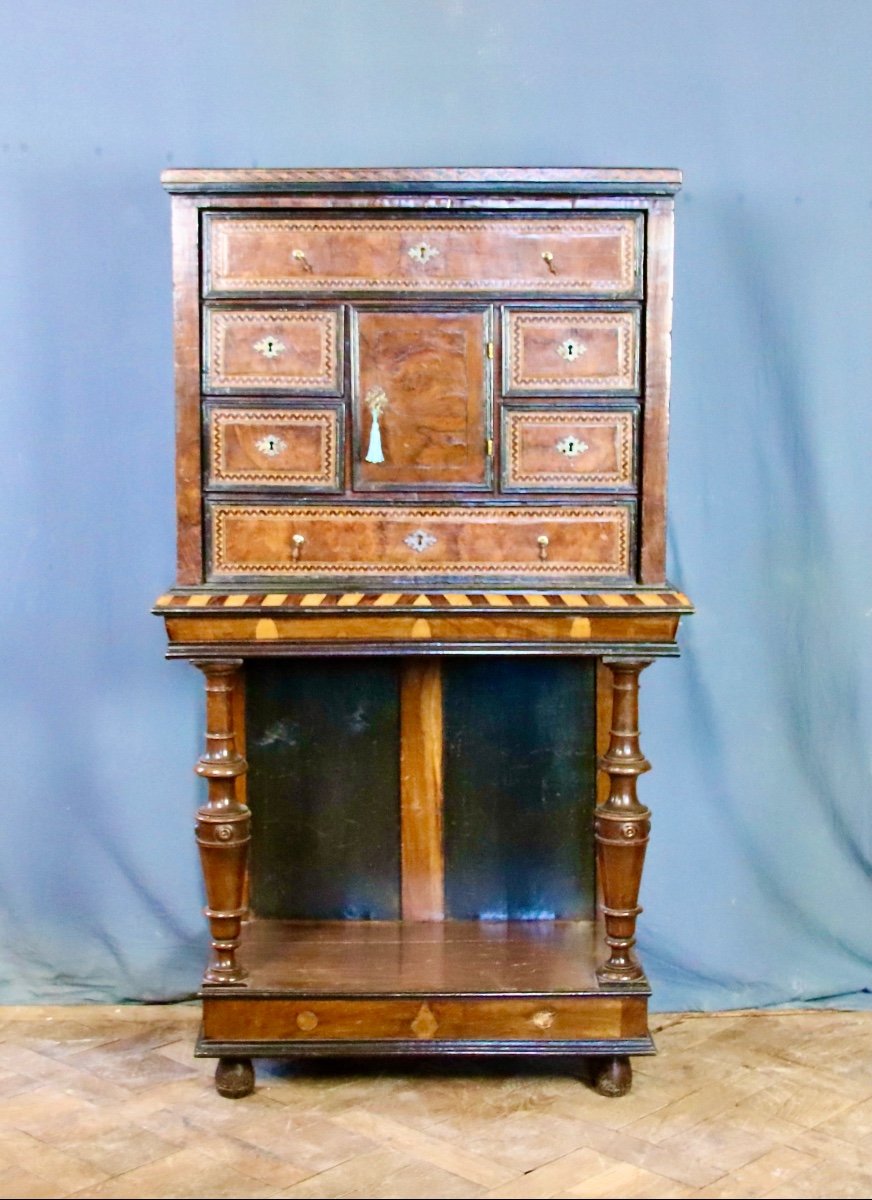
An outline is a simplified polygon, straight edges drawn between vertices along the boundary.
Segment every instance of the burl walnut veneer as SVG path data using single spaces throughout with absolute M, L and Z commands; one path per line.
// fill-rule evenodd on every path
M 588 1056 L 599 1091 L 617 1096 L 630 1087 L 629 1055 L 653 1052 L 647 1021 L 648 985 L 633 948 L 649 813 L 637 794 L 637 777 L 650 768 L 638 745 L 638 675 L 654 658 L 675 655 L 678 622 L 691 604 L 665 581 L 665 522 L 674 196 L 681 182 L 676 170 L 510 169 L 168 170 L 162 179 L 173 200 L 178 532 L 178 582 L 155 606 L 167 625 L 169 656 L 193 661 L 207 680 L 206 749 L 196 768 L 208 787 L 196 820 L 213 946 L 202 984 L 203 1026 L 196 1053 L 218 1058 L 218 1092 L 237 1098 L 253 1089 L 253 1056 L 503 1054 Z

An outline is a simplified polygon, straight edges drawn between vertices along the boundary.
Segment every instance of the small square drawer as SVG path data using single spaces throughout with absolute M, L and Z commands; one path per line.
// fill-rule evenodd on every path
M 246 309 L 206 308 L 204 315 L 204 390 L 210 392 L 291 392 L 296 394 L 339 396 L 342 391 L 342 310 L 338 308 L 314 308 L 302 309 L 268 308 Z
M 502 413 L 502 487 L 504 491 L 523 490 L 560 491 L 629 490 L 635 486 L 635 412 L 623 411 L 512 407 L 504 406 Z
M 603 310 L 562 309 L 548 311 L 508 309 L 504 313 L 504 334 L 503 391 L 508 396 L 532 395 L 633 395 L 639 392 L 639 309 Z
M 220 488 L 246 487 L 315 491 L 338 491 L 342 486 L 343 407 L 337 405 L 275 409 L 212 408 L 208 416 L 209 486 Z

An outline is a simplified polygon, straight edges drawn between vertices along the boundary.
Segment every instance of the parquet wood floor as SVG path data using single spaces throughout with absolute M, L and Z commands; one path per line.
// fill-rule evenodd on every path
M 654 1021 L 659 1057 L 637 1061 L 634 1089 L 626 1099 L 603 1099 L 567 1072 L 531 1064 L 516 1066 L 315 1064 L 301 1070 L 286 1064 L 260 1062 L 256 1094 L 240 1102 L 222 1100 L 212 1090 L 213 1063 L 190 1057 L 199 1016 L 196 1005 L 0 1008 L 0 1197 L 325 1197 L 527 1198 L 638 1197 L 872 1197 L 872 1013 L 801 1012 L 659 1016 Z

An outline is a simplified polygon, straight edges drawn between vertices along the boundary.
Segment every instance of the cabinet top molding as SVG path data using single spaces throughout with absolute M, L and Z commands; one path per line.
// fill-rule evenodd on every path
M 450 191 L 481 191 L 510 185 L 513 190 L 535 192 L 582 191 L 592 193 L 669 195 L 678 191 L 682 181 L 681 171 L 669 168 L 510 167 L 458 168 L 331 168 L 298 168 L 168 169 L 161 174 L 161 181 L 167 191 L 175 193 L 194 192 L 200 193 L 297 192 L 330 188 L 342 191 L 364 191 L 377 189 L 407 191 L 443 190 Z

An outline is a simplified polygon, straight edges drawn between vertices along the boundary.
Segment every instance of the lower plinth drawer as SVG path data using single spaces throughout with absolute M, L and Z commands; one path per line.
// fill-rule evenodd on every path
M 631 576 L 632 503 L 580 503 L 567 507 L 480 507 L 472 508 L 336 506 L 246 504 L 229 502 L 210 505 L 211 577 L 217 579 L 257 576 L 285 576 L 326 580 L 357 577 L 484 578 L 625 579 Z
M 463 1041 L 540 1043 L 648 1037 L 645 996 L 548 996 L 544 997 L 490 998 L 417 997 L 413 996 L 329 999 L 320 998 L 206 998 L 204 1005 L 204 1036 L 211 1041 L 230 1041 L 287 1043 L 328 1042 L 412 1042 L 425 1050 L 428 1044 Z

